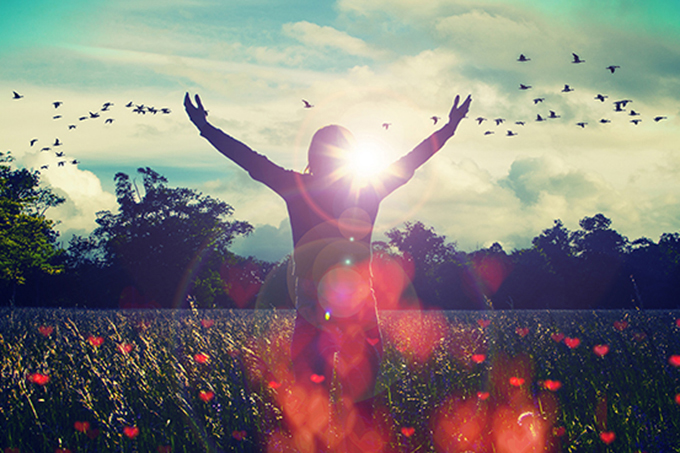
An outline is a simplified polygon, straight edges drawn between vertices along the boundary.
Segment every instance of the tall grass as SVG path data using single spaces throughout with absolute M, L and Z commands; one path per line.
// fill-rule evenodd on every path
M 286 391 L 290 372 L 288 350 L 295 314 L 289 311 L 105 311 L 1 309 L 0 314 L 0 452 L 137 452 L 264 451 L 273 436 L 286 435 L 284 415 L 277 396 Z M 680 370 L 670 358 L 680 354 L 680 312 L 620 312 L 489 311 L 432 313 L 390 312 L 380 315 L 386 352 L 378 385 L 378 416 L 386 431 L 383 451 L 414 452 L 503 450 L 502 442 L 523 443 L 518 433 L 499 439 L 499 416 L 530 404 L 548 427 L 545 444 L 553 451 L 680 452 Z M 455 443 L 461 426 L 475 422 L 480 426 L 477 443 Z

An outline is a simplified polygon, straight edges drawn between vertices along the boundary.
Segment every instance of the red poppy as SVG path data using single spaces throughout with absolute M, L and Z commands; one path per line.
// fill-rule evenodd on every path
M 401 433 L 406 437 L 411 437 L 415 432 L 415 428 L 413 427 L 402 427 L 401 429 Z
M 88 341 L 92 346 L 97 347 L 101 346 L 104 342 L 104 338 L 100 336 L 94 336 L 90 335 L 88 338 Z
M 556 342 L 558 343 L 562 341 L 564 339 L 565 335 L 562 333 L 558 332 L 559 333 L 555 333 L 551 334 L 551 339 Z
M 609 351 L 609 346 L 605 344 L 601 344 L 603 345 L 598 345 L 594 346 L 593 351 L 598 357 L 604 357 Z
M 624 320 L 619 320 L 621 321 L 615 321 L 613 324 L 614 328 L 620 331 L 622 331 L 628 327 L 628 322 Z
M 214 320 L 210 319 L 202 319 L 201 322 L 202 326 L 207 329 L 208 328 L 212 327 L 214 324 Z
M 487 357 L 483 354 L 475 354 L 471 356 L 473 361 L 474 362 L 478 364 L 484 362 L 484 361 L 486 358 Z
M 325 376 L 321 375 L 313 374 L 310 377 L 310 378 L 314 383 L 318 384 L 322 383 L 325 379 Z
M 477 397 L 481 400 L 483 401 L 489 398 L 490 395 L 489 392 L 484 392 L 480 391 L 478 392 L 477 393 Z
M 33 373 L 28 376 L 28 380 L 38 385 L 44 386 L 45 385 L 50 381 L 50 376 L 45 374 L 37 373 Z
M 511 377 L 509 380 L 510 385 L 517 387 L 521 386 L 523 385 L 525 381 L 523 378 L 517 377 Z
M 125 426 L 123 430 L 124 435 L 130 439 L 134 439 L 135 438 L 139 435 L 140 431 L 138 427 L 134 426 Z
M 574 338 L 566 337 L 564 341 L 567 346 L 571 349 L 573 349 L 579 346 L 581 341 L 580 340 L 579 338 Z
M 203 353 L 198 353 L 193 356 L 194 360 L 198 363 L 203 364 L 207 363 L 209 359 L 209 357 L 207 354 Z
M 273 389 L 278 389 L 281 385 L 282 384 L 274 380 L 270 380 L 272 381 L 269 381 L 268 386 Z
M 486 319 L 478 319 L 477 322 L 478 323 L 480 327 L 485 328 L 489 326 L 491 322 L 490 320 Z
M 54 329 L 52 326 L 46 326 L 42 325 L 44 326 L 39 326 L 38 329 L 41 334 L 46 337 L 52 334 Z
M 133 350 L 134 346 L 133 344 L 129 343 L 122 343 L 117 346 L 117 347 L 120 353 L 127 354 L 129 353 Z
M 672 366 L 676 367 L 680 367 L 680 355 L 673 355 L 669 358 L 669 362 Z
M 75 421 L 74 426 L 75 430 L 82 433 L 87 433 L 90 429 L 90 423 L 86 421 Z
M 215 394 L 211 391 L 201 390 L 199 393 L 199 398 L 206 403 L 210 401 L 214 398 Z
M 525 337 L 529 332 L 529 328 L 527 327 L 520 328 L 518 327 L 515 332 L 521 337 Z
M 560 389 L 562 385 L 561 381 L 547 380 L 543 382 L 543 386 L 547 389 L 551 391 L 556 391 Z
M 675 401 L 679 406 L 680 404 L 680 393 L 675 395 Z
M 600 433 L 600 437 L 603 442 L 608 445 L 612 443 L 615 439 L 615 433 L 612 431 L 606 431 L 608 432 L 604 432 Z
M 241 441 L 246 438 L 247 432 L 244 430 L 242 430 L 238 431 L 236 430 L 232 432 L 232 437 L 237 440 L 240 441 Z

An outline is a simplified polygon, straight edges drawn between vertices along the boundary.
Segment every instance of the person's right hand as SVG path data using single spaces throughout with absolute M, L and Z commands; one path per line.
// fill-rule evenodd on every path
M 458 104 L 460 97 L 457 95 L 455 98 L 454 103 L 451 110 L 449 114 L 449 124 L 457 125 L 465 116 L 468 112 L 471 101 L 471 95 L 469 95 L 459 107 Z
M 191 100 L 188 91 L 185 95 L 184 102 L 185 109 L 190 119 L 195 125 L 198 129 L 202 131 L 207 124 L 207 112 L 204 108 L 198 94 L 195 95 L 196 105 L 195 107 Z

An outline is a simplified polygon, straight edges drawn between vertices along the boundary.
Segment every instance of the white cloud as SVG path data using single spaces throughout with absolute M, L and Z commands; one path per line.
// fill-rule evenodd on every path
M 298 40 L 307 46 L 316 47 L 338 49 L 348 54 L 363 57 L 375 58 L 384 55 L 384 52 L 373 49 L 365 42 L 344 32 L 328 26 L 321 26 L 306 21 L 284 24 L 282 29 L 285 34 Z

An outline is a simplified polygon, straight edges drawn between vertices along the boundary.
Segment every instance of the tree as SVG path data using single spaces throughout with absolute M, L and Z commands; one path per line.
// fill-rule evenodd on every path
M 165 177 L 147 167 L 137 169 L 143 184 L 143 194 L 126 173 L 117 173 L 114 178 L 119 211 L 115 214 L 109 211 L 98 212 L 96 221 L 99 226 L 92 233 L 92 246 L 99 250 L 107 266 L 116 266 L 124 272 L 128 282 L 121 281 L 120 285 L 134 285 L 146 301 L 154 301 L 164 307 L 178 307 L 190 293 L 200 294 L 203 300 L 198 302 L 213 301 L 225 288 L 218 283 L 215 270 L 232 255 L 227 249 L 235 236 L 249 234 L 253 228 L 248 222 L 227 220 L 233 213 L 233 208 L 226 203 L 187 188 L 169 188 Z
M 62 268 L 55 262 L 61 252 L 56 245 L 58 234 L 54 229 L 55 222 L 46 218 L 44 214 L 47 209 L 62 203 L 64 199 L 56 195 L 48 188 L 40 187 L 39 172 L 22 169 L 13 169 L 8 165 L 0 165 L 0 280 L 11 305 L 15 305 L 17 286 L 25 285 L 30 278 L 42 274 L 50 274 L 60 272 Z M 14 159 L 10 156 L 0 153 L 0 163 L 9 163 Z

